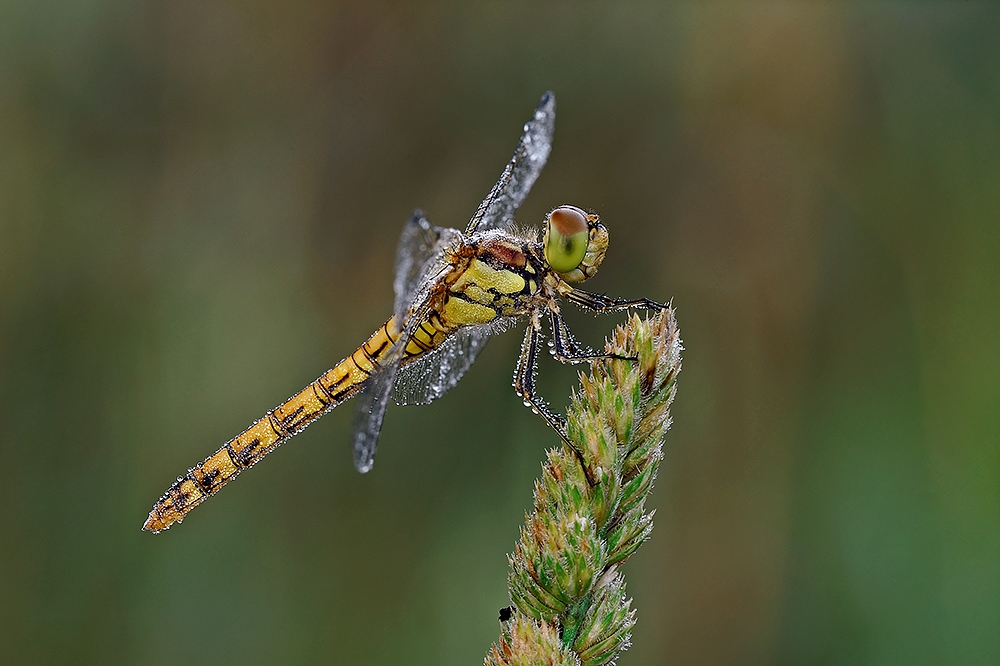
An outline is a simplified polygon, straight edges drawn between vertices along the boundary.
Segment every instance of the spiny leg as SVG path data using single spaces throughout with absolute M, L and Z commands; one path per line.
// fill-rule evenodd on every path
M 549 425 L 571 449 L 578 459 L 588 484 L 592 487 L 597 485 L 591 476 L 583 454 L 570 440 L 567 433 L 565 419 L 551 411 L 546 402 L 535 394 L 535 378 L 541 325 L 539 314 L 533 313 L 525 334 L 515 372 L 513 387 L 522 398 L 525 405 L 529 407 Z
M 571 288 L 561 295 L 570 301 L 583 308 L 600 313 L 606 313 L 635 308 L 651 310 L 665 310 L 669 306 L 644 298 L 631 300 L 614 298 L 575 288 Z
M 523 399 L 525 406 L 532 408 L 538 414 L 565 439 L 565 420 L 551 411 L 545 401 L 535 395 L 535 376 L 537 372 L 537 359 L 540 335 L 540 325 L 537 315 L 533 315 L 526 330 L 515 372 L 513 386 L 515 390 Z
M 636 360 L 634 357 L 603 353 L 598 353 L 588 349 L 582 349 L 577 341 L 573 338 L 565 321 L 557 310 L 553 309 L 550 312 L 550 322 L 553 334 L 553 339 L 550 346 L 553 357 L 563 363 L 572 364 L 603 359 Z

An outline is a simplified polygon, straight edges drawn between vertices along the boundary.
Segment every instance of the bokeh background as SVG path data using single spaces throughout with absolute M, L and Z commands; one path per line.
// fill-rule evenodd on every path
M 590 288 L 612 294 L 674 300 L 687 349 L 664 464 L 650 505 L 658 510 L 654 536 L 625 567 L 639 620 L 621 664 L 1000 664 L 1000 9 L 993 3 L 628 4 L 247 2 L 2 0 L 0 20 L 0 658 L 4 664 L 475 664 L 498 634 L 497 610 L 506 604 L 505 569 L 544 451 L 556 439 L 509 389 L 520 334 L 497 338 L 454 392 L 428 407 L 390 409 L 373 473 L 355 473 L 348 448 L 351 407 L 334 411 L 163 536 L 139 532 L 152 501 L 182 472 L 348 353 L 385 319 L 391 307 L 391 264 L 398 232 L 412 207 L 421 206 L 438 225 L 462 227 L 499 173 L 542 91 L 555 90 L 559 108 L 554 153 L 518 219 L 536 225 L 553 205 L 569 202 L 599 211 L 612 232 L 609 256 Z M 563 408 L 576 372 L 545 361 L 540 390 Z M 597 345 L 617 320 L 569 313 L 578 338 Z

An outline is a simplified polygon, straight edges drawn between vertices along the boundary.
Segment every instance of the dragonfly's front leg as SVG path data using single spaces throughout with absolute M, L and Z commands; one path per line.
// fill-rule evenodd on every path
M 565 419 L 551 411 L 546 402 L 535 394 L 535 377 L 537 370 L 537 361 L 541 332 L 541 319 L 538 312 L 534 312 L 526 330 L 515 372 L 513 386 L 527 407 L 543 418 L 549 426 L 558 433 L 561 438 L 571 449 L 579 460 L 585 476 L 590 486 L 596 485 L 590 473 L 583 455 L 568 437 Z
M 614 298 L 571 287 L 560 294 L 566 299 L 586 309 L 600 313 L 608 313 L 628 309 L 637 308 L 651 310 L 665 310 L 669 306 L 644 298 L 631 300 Z

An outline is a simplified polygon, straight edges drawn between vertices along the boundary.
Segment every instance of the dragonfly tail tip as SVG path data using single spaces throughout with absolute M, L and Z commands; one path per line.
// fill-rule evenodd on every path
M 142 530 L 151 532 L 155 534 L 161 532 L 169 527 L 160 517 L 154 509 L 149 515 L 143 525 Z

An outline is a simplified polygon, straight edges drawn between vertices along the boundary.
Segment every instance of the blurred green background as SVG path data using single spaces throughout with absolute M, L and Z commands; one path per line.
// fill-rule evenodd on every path
M 997 4 L 469 4 L 66 1 L 2 0 L 0 18 L 0 658 L 4 664 L 476 664 L 498 634 L 497 610 L 507 604 L 505 553 L 512 549 L 544 450 L 557 440 L 509 389 L 520 334 L 495 339 L 457 389 L 427 408 L 390 408 L 374 472 L 355 473 L 347 446 L 352 408 L 336 410 L 162 536 L 139 532 L 150 506 L 174 478 L 355 348 L 390 313 L 395 239 L 412 207 L 421 206 L 438 225 L 462 227 L 501 170 L 542 91 L 555 90 L 559 107 L 554 153 L 518 219 L 536 225 L 550 207 L 568 202 L 600 212 L 611 232 L 610 252 L 592 290 L 675 301 L 687 350 L 664 463 L 651 503 L 658 511 L 653 538 L 625 567 L 639 617 L 624 664 L 996 664 L 1000 662 L 1000 14 Z M 562 409 L 576 373 L 545 359 L 540 380 L 542 393 Z M 596 346 L 619 319 L 569 314 L 577 337 Z

